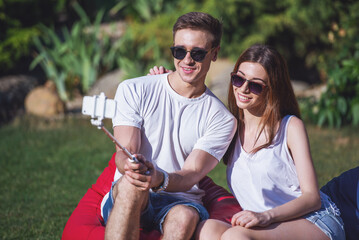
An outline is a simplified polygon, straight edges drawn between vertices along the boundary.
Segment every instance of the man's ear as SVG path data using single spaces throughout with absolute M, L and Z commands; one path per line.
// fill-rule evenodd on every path
M 212 60 L 214 63 L 216 61 L 220 50 L 220 46 L 217 47 L 213 50 L 214 54 Z

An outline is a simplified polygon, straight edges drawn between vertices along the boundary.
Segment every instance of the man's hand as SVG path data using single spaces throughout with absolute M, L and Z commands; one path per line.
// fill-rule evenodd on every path
M 151 172 L 152 174 L 154 168 L 152 163 L 146 160 L 144 156 L 140 154 L 136 154 L 134 155 L 139 161 L 139 163 L 129 161 L 128 159 L 124 166 L 125 174 L 126 175 L 124 175 L 129 182 L 134 185 L 138 188 L 144 191 L 149 190 L 151 181 L 153 173 L 152 175 Z
M 149 190 L 149 188 L 156 187 L 160 185 L 163 181 L 163 173 L 157 169 L 154 165 L 154 164 L 149 161 L 147 161 L 143 155 L 139 154 L 135 154 L 134 156 L 139 160 L 139 163 L 135 163 L 131 162 L 128 160 L 124 167 L 126 179 L 132 184 L 139 188 L 140 190 L 145 191 Z
M 148 74 L 146 75 L 156 75 L 161 74 L 174 72 L 171 70 L 167 69 L 162 66 L 154 66 L 154 67 L 150 69 Z
M 255 227 L 256 226 L 263 227 L 267 226 L 271 224 L 271 220 L 270 216 L 267 212 L 263 212 L 261 213 L 244 210 L 233 215 L 231 222 L 232 226 L 241 226 L 247 228 Z

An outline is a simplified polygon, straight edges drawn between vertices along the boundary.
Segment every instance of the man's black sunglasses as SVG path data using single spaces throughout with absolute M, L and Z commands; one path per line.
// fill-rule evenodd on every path
M 208 51 L 205 50 L 200 48 L 194 48 L 190 51 L 187 51 L 184 47 L 178 46 L 172 46 L 174 47 L 170 47 L 173 57 L 179 60 L 180 60 L 184 59 L 187 54 L 187 52 L 190 52 L 190 55 L 193 60 L 197 62 L 202 62 L 208 52 Z

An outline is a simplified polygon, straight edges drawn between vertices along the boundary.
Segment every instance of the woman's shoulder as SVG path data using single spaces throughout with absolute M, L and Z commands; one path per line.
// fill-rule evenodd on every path
M 291 141 L 292 140 L 296 142 L 297 141 L 300 139 L 304 138 L 308 138 L 305 136 L 307 135 L 305 125 L 303 121 L 299 118 L 296 116 L 292 116 L 289 121 L 288 123 L 287 130 L 287 136 L 289 144 Z
M 288 124 L 288 129 L 299 129 L 304 128 L 304 123 L 301 119 L 294 115 L 291 115 L 288 121 L 289 121 Z
M 298 129 L 302 129 L 304 126 L 304 124 L 302 120 L 296 116 L 294 115 L 285 115 L 287 116 L 283 117 L 280 123 L 280 129 L 283 129 L 279 131 L 281 131 L 292 132 Z

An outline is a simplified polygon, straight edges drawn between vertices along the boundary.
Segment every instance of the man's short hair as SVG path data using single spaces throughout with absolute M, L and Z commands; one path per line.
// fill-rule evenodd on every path
M 173 38 L 174 38 L 177 31 L 180 30 L 184 29 L 203 30 L 208 32 L 213 36 L 212 43 L 212 48 L 219 46 L 220 44 L 221 39 L 222 35 L 222 23 L 217 19 L 206 13 L 200 12 L 189 12 L 179 17 L 173 27 Z

